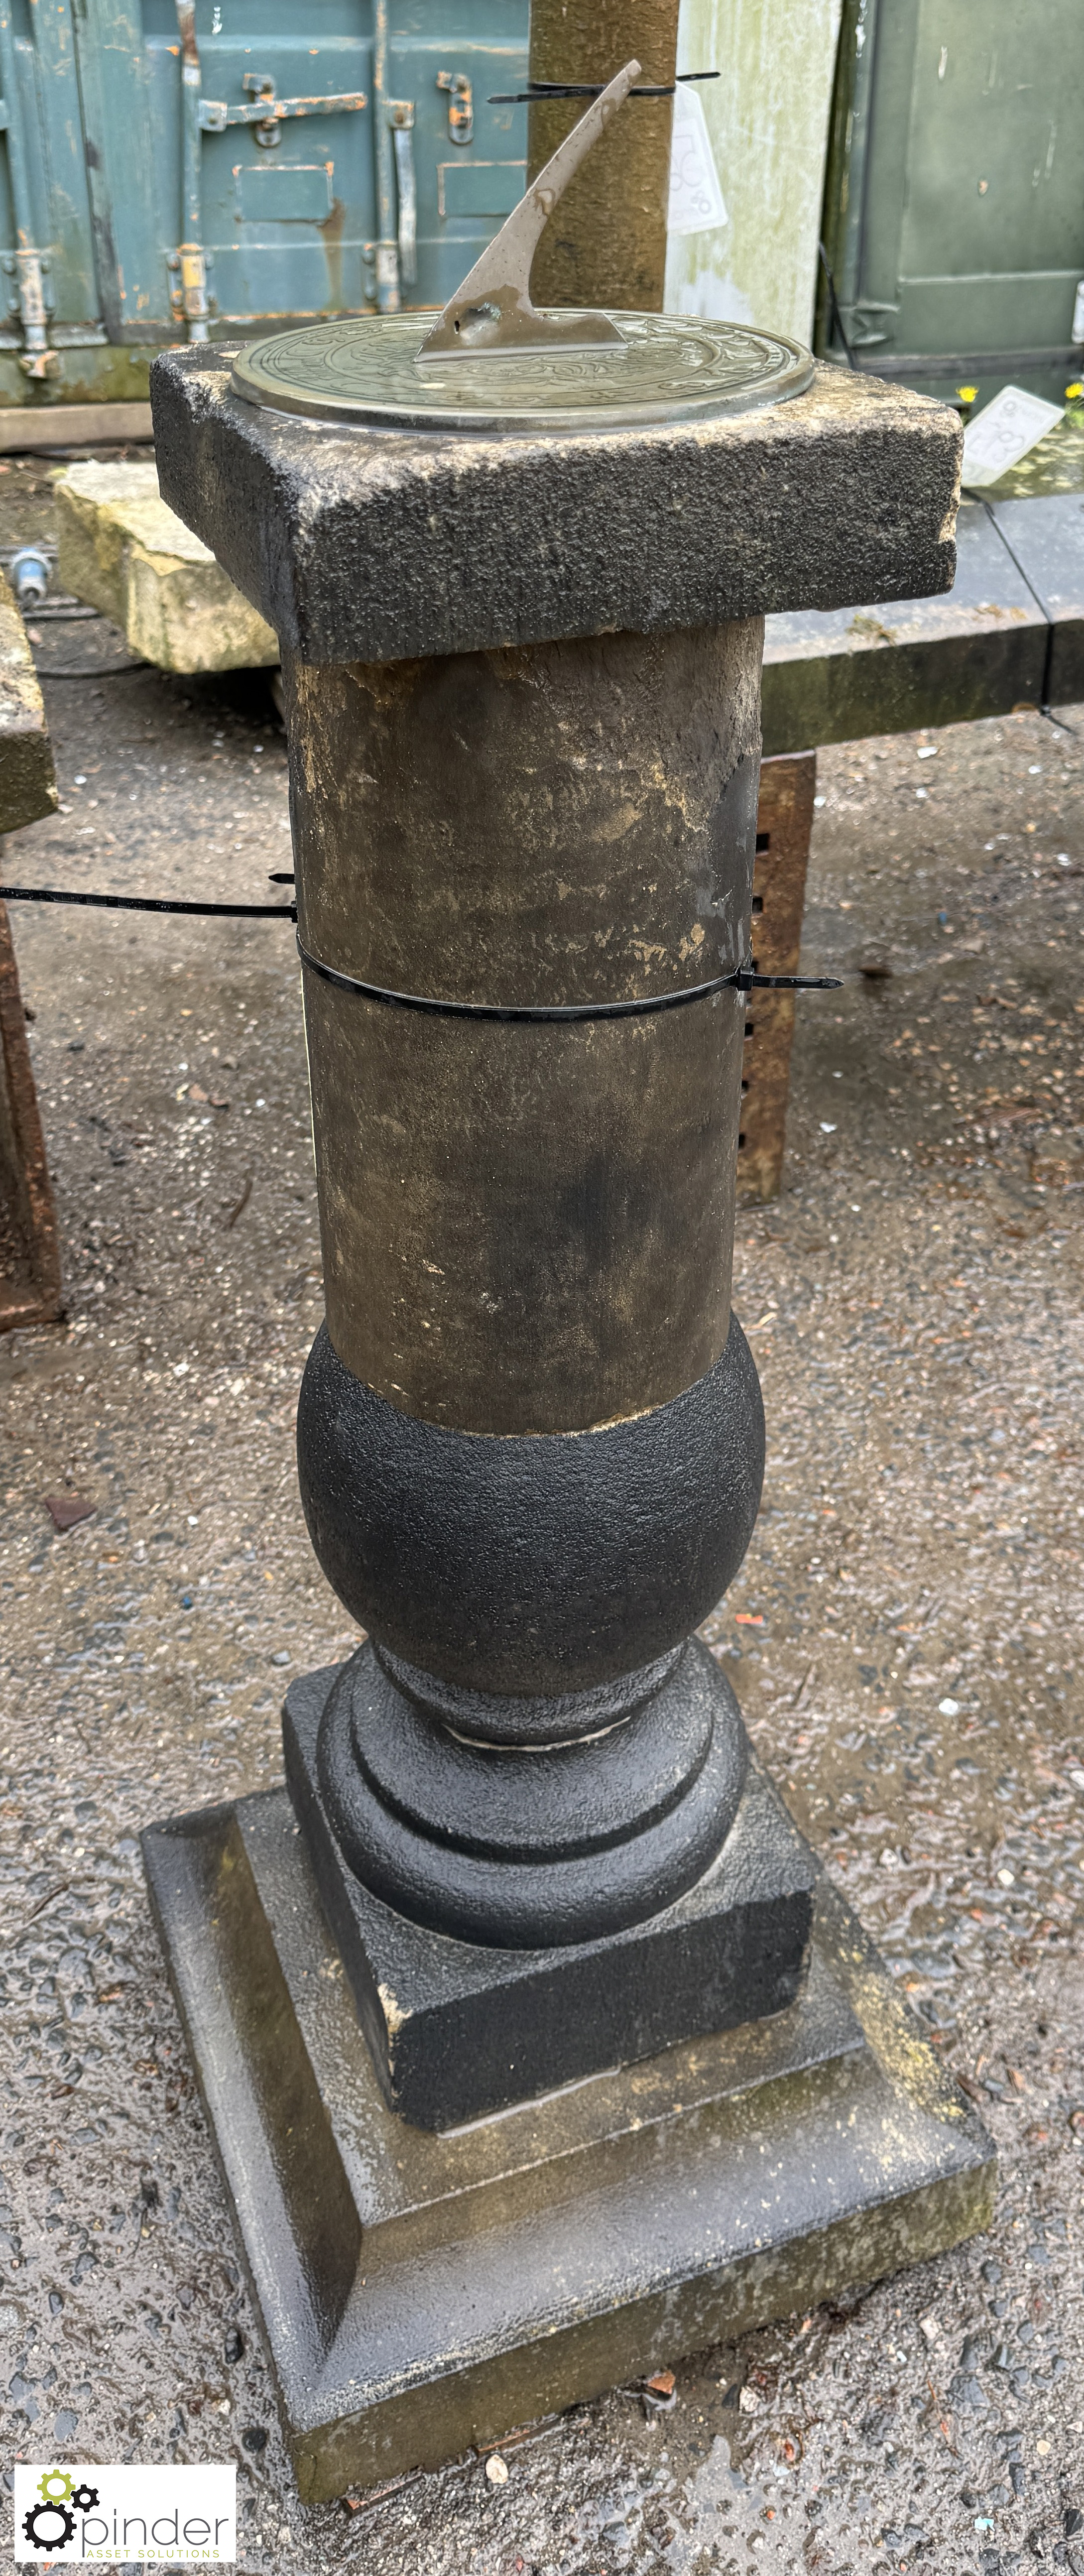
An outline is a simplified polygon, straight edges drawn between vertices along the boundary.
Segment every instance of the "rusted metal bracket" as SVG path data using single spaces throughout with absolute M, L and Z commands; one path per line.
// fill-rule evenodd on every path
M 246 74 L 244 86 L 254 94 L 243 102 L 234 104 L 200 97 L 198 115 L 200 130 L 207 132 L 222 132 L 230 127 L 245 125 L 255 128 L 257 142 L 270 146 L 278 145 L 282 121 L 293 118 L 363 111 L 368 104 L 367 93 L 359 92 L 280 99 L 276 97 L 274 80 L 270 76 Z
M 12 282 L 8 296 L 9 313 L 21 322 L 26 346 L 18 361 L 22 373 L 35 380 L 47 379 L 58 371 L 60 362 L 57 352 L 49 346 L 48 328 L 56 305 L 50 279 L 50 259 L 35 248 L 21 248 L 4 256 L 3 269 Z
M 816 754 L 808 752 L 761 762 L 753 885 L 753 936 L 755 961 L 769 985 L 776 982 L 783 989 L 765 992 L 746 1012 L 737 1179 L 739 1200 L 765 1202 L 780 1194 L 795 1006 L 786 985 L 798 966 L 816 778 Z
M 448 125 L 450 142 L 458 146 L 466 146 L 472 142 L 474 129 L 473 108 L 473 89 L 470 75 L 461 72 L 455 73 L 444 70 L 436 74 L 436 88 L 448 96 Z
M 558 148 L 448 303 L 418 350 L 418 359 L 562 353 L 595 348 L 620 349 L 627 344 L 615 323 L 602 311 L 539 312 L 532 304 L 529 291 L 530 273 L 536 248 L 550 216 L 579 167 L 633 87 L 642 67 L 633 59 L 603 89 Z
M 168 266 L 177 281 L 170 289 L 171 308 L 177 319 L 185 321 L 189 327 L 188 336 L 195 341 L 206 340 L 210 305 L 207 290 L 207 279 L 210 257 L 199 243 L 185 242 L 169 257 Z

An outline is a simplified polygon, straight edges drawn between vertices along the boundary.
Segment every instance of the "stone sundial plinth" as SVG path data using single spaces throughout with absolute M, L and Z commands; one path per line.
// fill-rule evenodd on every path
M 327 1303 L 298 1404 L 301 1494 L 319 1563 L 370 1641 L 346 1664 L 295 1683 L 285 1710 L 286 1788 L 156 1826 L 145 1838 L 151 1890 L 271 2356 L 302 2494 L 312 2500 L 425 2463 L 948 2243 L 984 2222 L 993 2191 L 992 2151 L 753 1757 L 730 1684 L 693 1633 L 739 1568 L 758 1511 L 765 1433 L 757 1373 L 729 1299 L 759 757 L 763 614 L 948 589 L 961 436 L 955 414 L 907 391 L 836 373 L 772 334 L 671 316 L 535 311 L 528 292 L 532 248 L 573 167 L 638 77 L 631 64 L 591 107 L 443 314 L 332 321 L 241 349 L 189 347 L 157 362 L 153 401 L 162 492 L 279 634 L 287 705 L 297 902 Z

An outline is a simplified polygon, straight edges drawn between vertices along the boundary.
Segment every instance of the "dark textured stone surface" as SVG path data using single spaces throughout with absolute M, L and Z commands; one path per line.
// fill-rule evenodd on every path
M 321 1326 L 307 1364 L 298 1407 L 298 1465 L 303 1504 L 314 1549 L 335 1592 L 376 1641 L 426 1671 L 479 1691 L 547 1694 L 583 1690 L 638 1668 L 679 1643 L 708 1612 L 737 1572 L 754 1526 L 763 1475 L 763 1409 L 755 1367 L 741 1328 L 733 1318 L 723 1357 L 703 1379 L 666 1405 L 588 1432 L 521 1438 L 474 1435 L 420 1421 L 384 1401 L 347 1371 Z M 524 1698 L 524 1736 L 532 1731 Z
M 608 1936 L 661 1913 L 713 1865 L 734 1819 L 745 1776 L 747 1745 L 734 1693 L 704 1648 L 691 1642 L 628 1718 L 596 1737 L 513 1749 L 462 1741 L 423 1702 L 405 1697 L 369 1645 L 342 1668 L 325 1701 L 316 1756 L 320 1802 L 347 1864 L 364 1887 L 409 1919 L 463 1942 L 526 1949 L 562 1947 Z M 287 1743 L 296 1742 L 310 1791 L 311 1752 L 291 1718 Z M 524 1703 L 508 1701 L 509 1720 Z
M 806 1960 L 816 1864 L 765 1779 L 751 1763 L 733 1694 L 699 1643 L 690 1647 L 690 1695 L 711 1694 L 719 1711 L 715 1745 L 690 1794 L 695 1830 L 698 1791 L 706 1792 L 717 1857 L 676 1901 L 648 1914 L 647 1904 L 668 1859 L 648 1830 L 603 1857 L 603 1869 L 586 1872 L 587 1895 L 605 1895 L 607 1858 L 616 1895 L 639 1892 L 642 1917 L 600 1938 L 575 1938 L 573 1909 L 586 1903 L 582 1884 L 562 1887 L 563 1864 L 543 1854 L 505 1860 L 509 1893 L 492 1892 L 515 1926 L 520 1907 L 544 1911 L 543 1875 L 550 1875 L 556 1945 L 501 1947 L 455 1937 L 393 1909 L 349 1866 L 335 1828 L 348 1798 L 356 1817 L 359 1801 L 344 1764 L 329 1764 L 319 1736 L 335 1673 L 310 1674 L 290 1687 L 285 1718 L 286 1776 L 382 2087 L 392 2107 L 410 2121 L 433 2129 L 453 2126 L 692 2037 L 778 2012 L 794 2000 Z M 446 1848 L 447 1913 L 462 1893 L 462 1856 Z M 490 1753 L 477 1759 L 501 1765 L 515 1756 Z M 393 1855 L 404 1876 L 410 1863 L 399 1847 Z M 430 1895 L 438 1912 L 441 1890 L 435 1878 Z
M 383 661 L 621 630 L 655 633 L 779 611 L 922 596 L 951 587 L 962 428 L 952 408 L 868 377 L 821 366 L 808 393 L 777 408 L 693 425 L 531 438 L 345 430 L 255 408 L 230 392 L 231 347 L 171 350 L 152 369 L 156 448 L 163 497 L 206 543 L 291 650 L 310 662 Z
M 711 1372 L 727 1345 L 744 1016 L 743 996 L 729 989 L 677 1010 L 568 1024 L 479 1020 L 406 1012 L 337 988 L 306 970 L 304 989 L 329 1335 L 347 1368 L 401 1413 L 472 1434 L 527 1435 L 585 1432 L 666 1404 Z
M 992 2150 L 846 1908 L 821 1881 L 809 1976 L 795 2004 L 766 2022 L 712 2035 L 448 2136 L 411 2128 L 383 2102 L 285 1792 L 277 1791 L 157 1827 L 143 1838 L 149 1885 L 267 2344 L 302 2499 L 310 2503 L 495 2440 L 510 2427 L 675 2360 L 954 2244 L 988 2220 L 996 2178 Z
M 755 619 L 658 637 L 626 632 L 496 652 L 456 653 L 387 664 L 312 667 L 286 652 L 283 667 L 300 936 L 309 950 L 351 975 L 383 988 L 465 1003 L 527 1006 L 611 1003 L 679 990 L 737 966 L 746 954 L 760 751 L 761 621 Z

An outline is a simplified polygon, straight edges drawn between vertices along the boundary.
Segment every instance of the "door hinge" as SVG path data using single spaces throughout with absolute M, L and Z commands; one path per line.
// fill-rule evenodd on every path
M 49 255 L 30 247 L 7 253 L 3 256 L 3 270 L 12 283 L 8 293 L 8 310 L 21 323 L 25 346 L 19 360 L 20 370 L 31 379 L 43 380 L 59 372 L 60 360 L 48 342 L 48 323 L 55 309 L 55 299 L 51 283 L 51 261 Z
M 169 258 L 168 266 L 177 281 L 170 289 L 171 308 L 176 318 L 190 324 L 206 324 L 212 310 L 207 291 L 207 274 L 213 258 L 200 244 L 190 242 L 181 244 Z M 204 329 L 199 337 L 207 337 Z

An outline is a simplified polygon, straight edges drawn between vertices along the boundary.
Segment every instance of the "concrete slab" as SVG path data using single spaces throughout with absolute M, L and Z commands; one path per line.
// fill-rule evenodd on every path
M 1051 623 L 1050 658 L 1044 701 L 1056 705 L 1075 703 L 1084 697 L 1084 496 L 1069 493 L 991 503 L 992 516 L 999 534 Z
M 957 574 L 950 596 L 886 601 L 872 608 L 793 611 L 766 619 L 762 699 L 765 754 L 1005 713 L 1020 701 L 1038 705 L 1043 695 L 1048 629 L 1047 617 L 1017 547 L 1015 558 L 999 526 L 1006 508 L 1027 522 L 1036 510 L 1075 506 L 1081 515 L 1081 583 L 1076 596 L 1084 599 L 1084 504 L 1030 502 L 1004 505 L 994 516 L 983 502 L 964 499 L 957 515 Z M 1084 650 L 1077 675 L 1084 693 Z
M 62 586 L 102 611 L 122 629 L 132 650 L 164 669 L 180 673 L 216 672 L 278 663 L 276 635 L 236 589 L 211 552 L 163 501 L 153 461 L 74 464 L 56 483 L 59 518 L 59 576 Z
M 997 2172 L 988 2136 L 943 2071 L 855 1918 L 822 1879 L 807 1984 L 790 2009 L 442 2134 L 412 2128 L 387 2108 L 355 2013 L 287 1793 L 273 1790 L 153 1828 L 142 1837 L 149 1888 L 258 2306 L 301 2496 L 313 2503 L 493 2441 L 528 2414 L 555 2410 L 715 2341 L 955 2244 L 989 2221 Z

